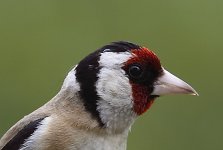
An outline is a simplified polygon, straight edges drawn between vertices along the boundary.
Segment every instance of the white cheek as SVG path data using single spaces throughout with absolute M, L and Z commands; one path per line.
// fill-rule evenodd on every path
M 108 68 L 102 68 L 100 71 L 98 81 L 96 85 L 97 91 L 100 98 L 97 103 L 98 107 L 97 108 L 100 113 L 100 116 L 102 121 L 106 126 L 109 132 L 114 132 L 112 131 L 118 132 L 126 130 L 129 130 L 130 127 L 134 121 L 136 117 L 135 113 L 133 111 L 132 89 L 128 79 L 124 74 L 124 71 L 116 70 L 112 70 Z
M 114 53 L 106 52 L 101 55 L 99 62 L 100 67 L 100 71 L 98 75 L 98 80 L 96 86 L 97 93 L 100 98 L 97 104 L 97 109 L 100 113 L 101 120 L 106 126 L 110 133 L 114 131 L 117 132 L 121 131 L 128 130 L 134 121 L 137 115 L 133 111 L 133 107 L 132 88 L 130 84 L 128 79 L 125 74 L 125 71 L 121 68 L 123 63 L 133 56 L 129 53 Z
M 129 80 L 125 75 L 125 71 L 121 68 L 124 62 L 125 62 L 133 56 L 128 52 L 123 53 L 105 52 L 106 53 L 102 53 L 101 58 L 100 56 L 99 64 L 101 68 L 99 73 L 98 76 L 98 80 L 96 84 L 97 91 L 100 98 L 114 106 L 118 106 L 131 105 L 132 101 L 132 91 L 131 86 L 129 82 Z
M 96 86 L 98 94 L 100 98 L 108 103 L 113 106 L 118 106 L 122 107 L 123 106 L 127 106 L 131 107 L 132 105 L 132 91 L 131 86 L 129 82 L 129 79 L 123 74 L 125 74 L 124 70 L 112 70 L 109 68 L 103 68 L 100 70 L 99 77 L 99 78 Z

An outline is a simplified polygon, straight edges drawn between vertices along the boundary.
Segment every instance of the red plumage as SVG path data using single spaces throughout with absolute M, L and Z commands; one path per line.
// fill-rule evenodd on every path
M 139 115 L 140 115 L 148 110 L 153 103 L 155 98 L 155 97 L 150 96 L 151 92 L 152 92 L 151 89 L 152 85 L 149 85 L 141 84 L 130 81 L 130 82 L 132 86 L 132 93 L 134 104 L 133 108 L 135 112 Z M 144 47 L 139 48 L 141 49 L 134 49 L 130 51 L 133 53 L 133 57 L 126 62 L 125 66 L 128 66 L 135 63 L 140 64 L 141 68 L 142 67 L 144 68 L 142 69 L 149 68 L 155 72 L 159 73 L 161 69 L 162 70 L 161 64 L 159 58 L 150 50 Z

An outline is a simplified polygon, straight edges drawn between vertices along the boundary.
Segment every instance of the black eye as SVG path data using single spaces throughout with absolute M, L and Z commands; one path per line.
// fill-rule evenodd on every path
M 143 70 L 140 65 L 133 65 L 131 66 L 130 66 L 128 71 L 131 78 L 132 77 L 134 79 L 140 79 L 141 78 L 143 74 Z

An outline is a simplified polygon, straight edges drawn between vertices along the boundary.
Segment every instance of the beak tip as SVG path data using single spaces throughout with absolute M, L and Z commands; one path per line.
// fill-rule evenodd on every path
M 198 92 L 192 87 L 185 82 L 186 88 L 184 88 L 185 92 L 184 94 L 187 94 L 195 96 L 199 96 Z
M 187 88 L 185 88 L 188 92 L 189 95 L 198 96 L 199 96 L 198 92 L 192 87 L 186 83 L 185 83 L 187 86 Z
M 191 94 L 191 95 L 195 96 L 199 96 L 198 91 L 197 93 L 194 89 Z

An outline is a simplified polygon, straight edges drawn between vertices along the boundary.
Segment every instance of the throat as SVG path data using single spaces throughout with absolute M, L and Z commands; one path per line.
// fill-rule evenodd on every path
M 155 95 L 150 95 L 151 91 L 149 88 L 149 87 L 139 85 L 135 84 L 132 84 L 133 97 L 134 105 L 134 110 L 137 115 L 140 115 L 147 111 L 152 105 L 156 97 L 159 97 Z
M 150 100 L 142 99 L 140 100 L 135 100 L 134 111 L 139 115 L 143 114 L 144 113 L 151 107 L 154 102 L 154 99 L 148 99 Z
M 98 134 L 92 133 L 92 135 L 91 136 L 87 136 L 84 142 L 86 144 L 81 145 L 80 149 L 88 149 L 107 150 L 126 150 L 127 144 L 128 131 L 120 134 L 106 134 L 108 133 L 102 134 Z
M 113 134 L 120 134 L 129 131 L 137 116 L 135 112 L 130 108 L 127 106 L 120 107 L 112 106 L 108 103 L 105 101 L 100 101 L 98 107 L 98 109 L 100 113 L 100 117 L 103 123 L 104 123 L 104 127 L 107 132 Z

